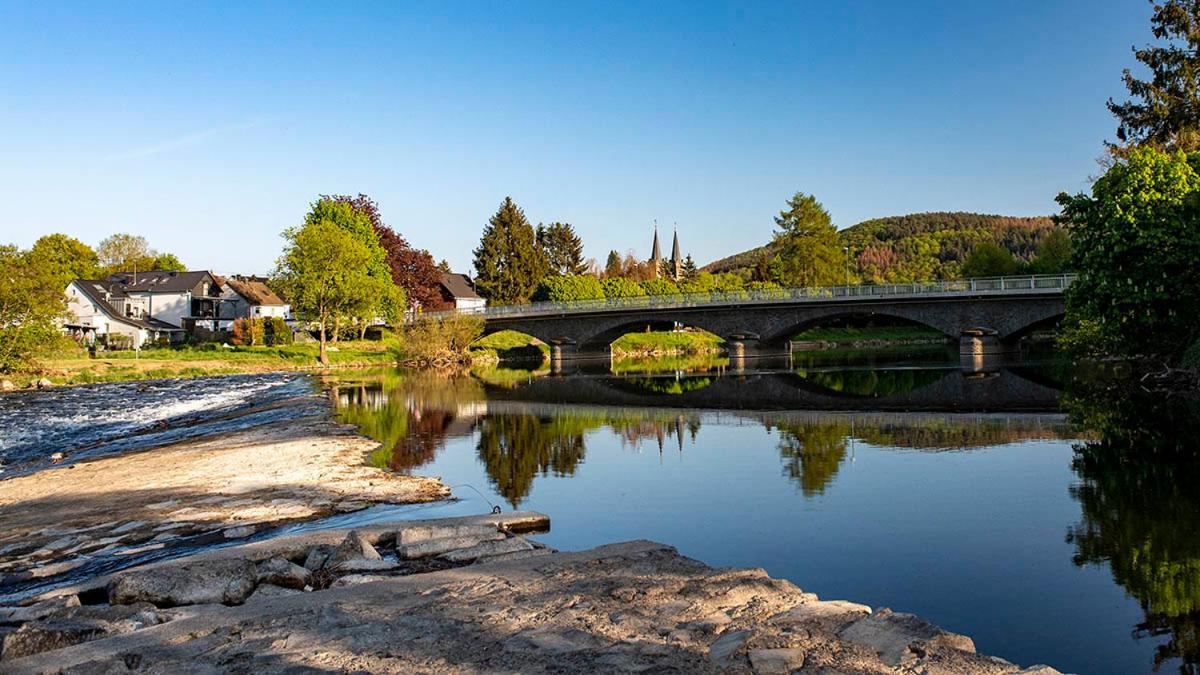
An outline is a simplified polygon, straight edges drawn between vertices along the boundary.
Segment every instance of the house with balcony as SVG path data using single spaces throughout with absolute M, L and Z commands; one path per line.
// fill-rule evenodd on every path
M 120 283 L 104 280 L 74 280 L 66 289 L 68 318 L 64 325 L 64 330 L 82 344 L 91 345 L 99 343 L 115 348 L 127 348 L 138 349 L 151 344 L 179 342 L 184 336 L 184 330 L 180 327 L 155 318 L 149 314 L 146 298 L 129 296 Z

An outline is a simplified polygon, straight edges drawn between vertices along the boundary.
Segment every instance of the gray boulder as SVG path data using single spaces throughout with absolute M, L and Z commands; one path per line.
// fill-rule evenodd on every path
M 110 604 L 129 604 L 137 602 L 148 602 L 160 607 L 167 607 L 197 604 L 241 604 L 254 590 L 257 583 L 257 569 L 251 561 L 237 559 L 225 559 L 194 562 L 133 571 L 119 575 L 107 586 Z
M 382 557 L 375 548 L 356 531 L 351 531 L 343 541 L 329 555 L 322 565 L 322 569 L 333 571 L 370 571 L 382 568 L 375 563 L 382 562 Z
M 276 556 L 257 565 L 257 583 L 262 584 L 269 584 L 285 588 L 302 589 L 310 584 L 311 572 L 304 567 L 297 565 L 282 557 Z
M 322 568 L 336 547 L 329 545 L 322 544 L 314 546 L 310 549 L 303 566 L 309 571 L 314 572 Z
M 25 624 L 15 631 L 4 634 L 0 646 L 0 662 L 9 661 L 44 652 L 78 644 L 102 637 L 114 632 L 106 622 L 91 620 L 69 618 L 30 622 Z

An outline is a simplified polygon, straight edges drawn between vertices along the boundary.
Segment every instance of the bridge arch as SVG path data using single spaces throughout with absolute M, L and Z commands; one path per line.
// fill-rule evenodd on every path
M 816 315 L 810 313 L 790 323 L 784 322 L 783 327 L 772 330 L 770 334 L 762 337 L 765 343 L 785 343 L 801 333 L 819 327 L 842 323 L 851 323 L 880 320 L 895 324 L 914 325 L 931 329 L 949 338 L 957 339 L 961 332 L 957 327 L 951 328 L 946 325 L 938 325 L 940 322 L 915 318 L 902 311 L 881 310 L 877 308 L 868 308 L 858 309 L 847 307 Z
M 609 349 L 613 342 L 628 334 L 644 332 L 661 332 L 672 331 L 678 326 L 705 331 L 727 341 L 729 336 L 721 334 L 720 327 L 693 316 L 681 317 L 673 317 L 669 312 L 662 315 L 650 318 L 626 319 L 616 321 L 579 341 L 579 349 L 587 351 L 604 351 Z

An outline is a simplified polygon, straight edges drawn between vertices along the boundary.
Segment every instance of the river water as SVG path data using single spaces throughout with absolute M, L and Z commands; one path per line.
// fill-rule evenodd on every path
M 569 366 L 565 372 L 489 369 L 461 377 L 393 374 L 334 382 L 330 393 L 342 416 L 384 444 L 371 461 L 395 471 L 443 477 L 460 501 L 407 512 L 420 517 L 477 513 L 494 506 L 545 511 L 554 521 L 546 543 L 567 550 L 640 537 L 665 542 L 709 564 L 763 568 L 825 598 L 842 598 L 914 613 L 974 638 L 980 650 L 1026 664 L 1047 663 L 1069 673 L 1195 672 L 1200 595 L 1200 496 L 1195 489 L 1194 437 L 1196 405 L 1136 394 L 1124 384 L 1077 388 L 1060 402 L 1070 370 L 1050 363 L 961 364 L 955 355 L 922 358 L 802 359 L 731 366 L 728 362 L 680 359 L 672 363 Z
M 264 533 L 260 536 L 384 520 L 481 513 L 493 507 L 540 510 L 551 516 L 554 528 L 541 539 L 563 550 L 641 538 L 666 542 L 709 564 L 761 568 L 828 599 L 841 598 L 914 613 L 974 638 L 980 650 L 1026 664 L 1047 663 L 1069 673 L 1197 672 L 1200 657 L 1200 452 L 1200 402 L 1145 392 L 1134 377 L 1091 373 L 1047 359 L 963 364 L 955 354 L 934 353 L 819 354 L 737 364 L 710 358 L 483 369 L 451 378 L 430 373 L 359 373 L 329 378 L 265 375 L 93 386 L 0 396 L 0 480 L 49 467 L 54 449 L 77 461 L 279 421 L 323 391 L 340 417 L 382 443 L 368 461 L 395 472 L 442 476 L 458 500 L 421 506 L 384 506 Z M 183 555 L 195 546 L 154 554 Z

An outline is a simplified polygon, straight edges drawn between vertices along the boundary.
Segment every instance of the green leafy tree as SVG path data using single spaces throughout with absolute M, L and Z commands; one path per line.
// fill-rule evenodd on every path
M 690 254 L 685 257 L 681 267 L 681 272 L 682 278 L 689 281 L 695 278 L 699 271 L 691 255 Z
M 604 289 L 601 282 L 594 277 L 585 275 L 571 275 L 569 276 L 548 276 L 541 281 L 533 296 L 533 300 L 540 301 L 567 302 L 601 299 L 605 298 Z
M 187 267 L 182 262 L 174 253 L 159 253 L 152 258 L 150 269 L 160 270 L 183 271 L 187 271 Z
M 660 278 L 658 279 L 651 279 L 641 282 L 641 286 L 647 296 L 670 295 L 675 295 L 680 293 L 679 287 L 674 282 L 669 279 Z
M 485 228 L 478 248 L 474 252 L 475 280 L 477 292 L 495 303 L 522 303 L 527 301 L 542 278 L 546 275 L 548 264 L 542 251 L 537 245 L 535 232 L 522 211 L 510 197 L 506 197 Z
M 1039 274 L 1058 274 L 1071 270 L 1072 244 L 1068 232 L 1064 229 L 1056 229 L 1049 232 L 1038 247 L 1033 261 L 1030 266 L 1033 272 Z
M 152 268 L 153 259 L 155 254 L 143 236 L 119 233 L 110 236 L 101 241 L 96 250 L 101 267 L 108 273 L 127 271 L 145 271 Z
M 645 296 L 646 292 L 638 282 L 622 277 L 621 276 L 605 278 L 601 283 L 603 292 L 605 297 L 610 299 L 640 297 Z
M 323 222 L 335 225 L 362 244 L 368 255 L 363 264 L 363 275 L 355 286 L 347 288 L 337 311 L 331 316 L 335 339 L 343 323 L 357 323 L 361 334 L 375 317 L 394 323 L 402 314 L 405 303 L 403 290 L 394 283 L 386 252 L 382 247 L 371 214 L 351 203 L 333 197 L 323 196 L 314 203 L 305 219 L 305 225 Z
M 42 267 L 34 263 L 29 255 L 10 245 L 0 247 L 0 373 L 34 369 L 39 355 L 56 344 L 60 335 L 60 325 L 65 313 L 64 286 L 59 285 L 61 271 Z
M 614 278 L 618 278 L 622 276 L 622 259 L 620 254 L 615 250 L 611 250 L 607 257 L 604 272 L 604 276 L 609 279 Z
M 544 253 L 551 273 L 562 275 L 578 275 L 586 272 L 586 266 L 583 255 L 583 243 L 570 224 L 555 222 L 547 226 L 539 225 L 536 231 L 537 243 Z
M 37 268 L 45 270 L 47 274 L 57 279 L 60 287 L 64 288 L 74 279 L 93 279 L 99 276 L 99 258 L 94 250 L 82 242 L 66 235 L 56 233 L 41 237 L 33 245 L 27 255 L 29 263 Z
M 311 316 L 317 323 L 319 338 L 319 360 L 323 365 L 329 362 L 326 351 L 327 329 L 332 326 L 335 319 L 360 302 L 362 287 L 372 285 L 367 269 L 373 258 L 373 253 L 363 241 L 331 220 L 322 219 L 310 221 L 299 227 L 286 230 L 284 236 L 288 243 L 277 265 L 276 276 L 287 291 L 294 310 L 303 315 Z
M 1123 356 L 1152 355 L 1175 361 L 1200 334 L 1200 277 L 1196 273 L 1196 261 L 1200 259 L 1200 183 L 1200 153 L 1165 152 L 1152 148 L 1133 148 L 1092 185 L 1092 195 L 1061 193 L 1057 199 L 1062 208 L 1061 220 L 1069 229 L 1074 251 L 1073 263 L 1079 275 L 1067 292 L 1067 318 L 1068 340 L 1073 332 L 1087 339 L 1075 341 L 1093 352 Z
M 787 203 L 788 209 L 781 212 L 774 220 L 778 228 L 775 234 L 776 257 L 772 266 L 773 278 L 783 285 L 800 287 L 833 285 L 838 282 L 842 259 L 841 245 L 835 228 L 828 213 L 813 196 L 797 192 Z
M 1123 71 L 1123 79 L 1132 99 L 1121 104 L 1109 99 L 1107 108 L 1120 120 L 1116 135 L 1120 142 L 1131 146 L 1146 145 L 1167 149 L 1200 150 L 1200 0 L 1157 0 L 1151 20 L 1152 34 L 1162 43 L 1133 50 L 1135 59 L 1148 68 L 1153 76 L 1148 80 L 1138 79 L 1128 68 Z
M 1017 269 L 1017 264 L 1011 253 L 993 242 L 985 241 L 975 246 L 962 267 L 962 275 L 969 278 L 1006 276 L 1014 274 Z

